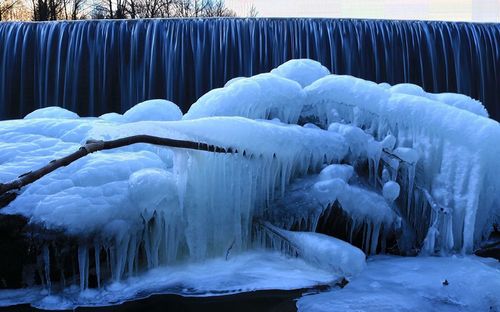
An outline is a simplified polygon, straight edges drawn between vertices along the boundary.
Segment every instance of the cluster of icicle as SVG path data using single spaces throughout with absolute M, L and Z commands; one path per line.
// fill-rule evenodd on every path
M 500 153 L 500 126 L 488 118 L 480 103 L 461 95 L 431 95 L 412 87 L 380 85 L 352 77 L 331 75 L 321 64 L 308 60 L 295 60 L 284 64 L 271 73 L 233 80 L 224 88 L 213 90 L 198 100 L 181 120 L 129 122 L 126 115 L 108 115 L 93 123 L 85 120 L 89 138 L 111 139 L 133 134 L 146 134 L 198 141 L 230 148 L 237 152 L 222 154 L 177 149 L 169 160 L 162 159 L 158 167 L 133 171 L 126 183 L 132 205 L 130 220 L 112 219 L 123 207 L 106 205 L 111 217 L 101 226 L 80 226 L 88 234 L 78 248 L 81 288 L 87 288 L 91 249 L 98 282 L 101 278 L 101 268 L 108 267 L 108 274 L 114 281 L 134 274 L 139 270 L 182 260 L 200 260 L 250 248 L 253 243 L 267 241 L 260 232 L 252 234 L 254 220 L 266 216 L 276 201 L 283 200 L 302 187 L 299 197 L 308 204 L 294 206 L 294 213 L 282 214 L 279 226 L 289 229 L 297 223 L 303 231 L 314 231 L 322 214 L 336 201 L 351 219 L 351 232 L 363 227 L 365 251 L 373 254 L 390 229 L 404 227 L 417 236 L 408 240 L 422 240 L 424 252 L 460 250 L 470 252 L 476 242 L 488 234 L 497 218 L 500 199 L 500 168 L 497 157 Z M 65 223 L 55 215 L 37 215 L 37 208 L 25 213 L 34 223 L 38 221 L 47 227 L 71 229 L 71 222 Z M 50 252 L 45 251 L 46 267 L 50 267 Z M 367 176 L 354 172 L 368 166 Z M 320 174 L 301 183 L 297 178 Z M 27 203 L 22 193 L 18 202 Z M 161 148 L 151 153 L 161 156 Z
M 428 97 L 416 87 L 390 87 L 347 76 L 336 76 L 332 75 L 319 80 L 306 88 L 309 111 L 325 125 L 339 121 L 357 126 L 379 139 L 383 139 L 388 134 L 395 136 L 398 148 L 410 148 L 417 152 L 417 157 L 403 150 L 399 158 L 406 164 L 415 163 L 407 173 L 407 184 L 402 188 L 406 190 L 406 204 L 400 207 L 408 222 L 418 231 L 427 231 L 423 248 L 425 252 L 433 253 L 437 250 L 445 252 L 455 249 L 471 253 L 475 244 L 489 234 L 495 218 L 498 218 L 498 210 L 500 183 L 499 176 L 500 168 L 497 156 L 500 151 L 500 128 L 497 122 L 485 117 L 486 113 L 479 103 L 464 96 L 462 101 L 457 101 L 458 95 Z

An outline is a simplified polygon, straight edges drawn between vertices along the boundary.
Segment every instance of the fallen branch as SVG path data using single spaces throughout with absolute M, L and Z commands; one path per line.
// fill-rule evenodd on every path
M 89 154 L 99 151 L 113 149 L 139 143 L 144 143 L 156 145 L 205 151 L 219 153 L 236 153 L 237 151 L 230 148 L 226 149 L 218 146 L 190 141 L 178 140 L 153 136 L 147 135 L 136 135 L 109 141 L 93 140 L 88 141 L 74 153 L 59 159 L 53 160 L 45 166 L 39 169 L 22 174 L 17 179 L 7 183 L 0 183 L 0 208 L 5 206 L 9 203 L 16 197 L 16 193 L 10 191 L 18 190 L 61 167 L 66 166 L 79 159 Z
M 270 222 L 255 218 L 253 221 L 255 225 L 261 227 L 268 235 L 273 236 L 289 244 L 289 245 L 294 252 L 294 256 L 297 256 L 301 254 L 301 251 L 299 247 L 298 247 L 285 236 L 277 230 L 278 228 L 271 224 Z

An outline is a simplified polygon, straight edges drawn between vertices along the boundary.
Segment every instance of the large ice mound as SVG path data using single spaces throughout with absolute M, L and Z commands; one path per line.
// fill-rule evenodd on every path
M 271 247 L 293 255 L 297 248 L 300 256 L 317 266 L 347 276 L 355 276 L 365 268 L 364 255 L 385 252 L 387 241 L 397 242 L 399 253 L 444 254 L 458 252 L 469 253 L 491 233 L 500 220 L 500 125 L 489 118 L 479 102 L 460 95 L 434 95 L 412 85 L 388 86 L 348 76 L 331 75 L 320 63 L 309 60 L 293 60 L 268 73 L 236 80 L 201 97 L 183 117 L 176 104 L 163 100 L 146 101 L 132 108 L 123 115 L 112 113 L 96 118 L 79 118 L 61 109 L 52 108 L 32 113 L 25 120 L 0 121 L 0 184 L 77 150 L 87 139 L 108 140 L 143 134 L 211 144 L 228 149 L 226 154 L 139 144 L 89 155 L 47 175 L 20 190 L 18 196 L 0 213 L 23 215 L 36 231 L 48 233 L 47 237 L 69 236 L 78 247 L 65 249 L 47 239 L 41 241 L 39 262 L 42 282 L 51 285 L 54 256 L 76 249 L 80 288 L 89 288 L 89 276 L 99 284 L 105 281 L 117 281 L 133 276 L 142 270 L 182 262 L 197 261 L 265 247 Z M 358 247 L 317 233 L 320 222 L 332 222 L 342 217 L 346 234 L 343 238 Z M 257 221 L 267 223 L 275 235 L 267 235 Z
M 390 92 L 385 88 L 372 82 L 348 76 L 339 76 L 331 75 L 321 79 L 306 88 L 308 102 L 303 112 L 306 118 L 313 119 L 326 126 L 333 122 L 349 123 L 363 129 L 378 139 L 383 139 L 389 134 L 396 136 L 398 147 L 409 147 L 417 151 L 419 160 L 408 173 L 407 205 L 406 212 L 417 228 L 428 225 L 416 221 L 426 210 L 425 197 L 414 193 L 415 188 L 425 188 L 435 196 L 439 205 L 450 208 L 449 214 L 445 216 L 439 211 L 432 211 L 433 226 L 432 231 L 437 230 L 441 234 L 428 239 L 435 241 L 431 248 L 449 249 L 460 248 L 467 252 L 472 251 L 475 244 L 489 234 L 493 220 L 498 217 L 498 198 L 500 166 L 497 156 L 500 152 L 500 128 L 498 122 L 435 100 L 431 100 L 426 97 Z M 414 184 L 416 174 L 418 185 Z

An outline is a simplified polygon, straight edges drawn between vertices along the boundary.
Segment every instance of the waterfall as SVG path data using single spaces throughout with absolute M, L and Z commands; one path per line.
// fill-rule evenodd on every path
M 497 84 L 500 79 L 500 24 L 482 24 L 447 22 L 319 19 L 154 19 L 148 20 L 89 21 L 28 23 L 24 22 L 0 23 L 0 119 L 19 118 L 37 108 L 54 105 L 65 107 L 83 116 L 96 116 L 110 111 L 123 112 L 140 101 L 152 98 L 164 98 L 179 104 L 184 111 L 198 98 L 211 89 L 223 86 L 226 81 L 237 76 L 249 76 L 268 71 L 291 58 L 311 58 L 319 61 L 336 74 L 347 74 L 378 82 L 398 83 L 409 82 L 421 85 L 427 92 L 460 92 L 480 100 L 485 104 L 492 118 L 500 120 L 500 95 Z

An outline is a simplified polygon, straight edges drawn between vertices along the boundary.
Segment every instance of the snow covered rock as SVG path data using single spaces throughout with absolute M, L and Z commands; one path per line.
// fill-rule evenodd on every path
M 111 122 L 125 122 L 125 121 L 122 114 L 114 113 L 107 113 L 100 116 L 98 117 L 101 119 Z
M 23 118 L 26 119 L 35 119 L 42 118 L 63 119 L 76 119 L 80 117 L 75 113 L 63 108 L 56 106 L 51 106 L 49 107 L 41 108 L 34 111 L 28 114 Z
M 306 87 L 315 81 L 321 78 L 330 74 L 330 71 L 324 66 L 320 63 L 316 61 L 308 59 L 294 59 L 284 63 L 271 71 L 271 73 L 285 78 L 293 80 L 299 83 L 302 87 Z
M 270 119 L 277 118 L 282 121 L 288 123 L 296 123 L 299 117 L 305 98 L 305 94 L 300 86 L 295 82 L 273 74 L 266 73 L 247 78 L 240 78 L 233 80 L 223 88 L 215 89 L 202 96 L 197 102 L 193 104 L 187 113 L 183 118 L 187 120 L 215 116 L 239 116 L 254 119 Z
M 319 179 L 321 180 L 325 180 L 336 179 L 336 178 L 341 179 L 345 182 L 348 182 L 351 177 L 353 176 L 354 172 L 354 170 L 352 166 L 343 164 L 342 165 L 338 164 L 332 164 L 322 169 L 319 175 Z
M 149 121 L 167 121 L 180 120 L 182 117 L 182 113 L 178 106 L 171 102 L 166 100 L 160 99 L 155 99 L 142 102 L 134 106 L 128 110 L 123 114 L 123 119 L 128 122 Z

